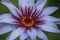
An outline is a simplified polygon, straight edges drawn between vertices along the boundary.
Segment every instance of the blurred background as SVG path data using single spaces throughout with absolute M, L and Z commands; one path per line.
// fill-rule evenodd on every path
M 60 4 L 60 0 L 47 0 L 47 2 L 45 6 L 45 7 L 56 6 L 59 8 L 59 10 L 58 10 L 52 14 L 50 15 L 56 17 L 56 18 L 60 18 Z M 52 33 L 47 32 L 43 31 L 47 36 L 49 40 L 60 40 L 60 34 Z M 0 15 L 4 13 L 10 13 L 10 11 L 6 8 L 8 7 L 5 7 L 2 3 L 1 5 L 1 0 L 0 1 Z M 6 38 L 11 32 L 9 32 L 3 35 L 0 35 L 0 40 L 5 40 Z M 18 7 L 18 0 L 11 0 L 12 3 L 17 7 Z M 60 30 L 60 24 L 57 24 L 57 25 Z M 41 40 L 41 39 L 37 37 L 37 40 Z M 19 36 L 18 38 L 15 39 L 18 40 L 19 40 Z M 37 0 L 34 1 L 36 2 Z

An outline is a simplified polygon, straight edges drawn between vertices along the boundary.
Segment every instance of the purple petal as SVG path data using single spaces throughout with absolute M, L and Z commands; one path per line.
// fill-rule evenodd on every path
M 3 4 L 11 11 L 14 16 L 19 17 L 17 12 L 19 12 L 20 13 L 18 9 L 12 4 L 10 3 L 2 2 L 2 4 Z
M 41 11 L 45 5 L 47 1 L 48 0 L 40 0 L 42 1 L 41 2 L 37 7 L 37 9 Z M 39 1 L 41 1 L 39 0 L 37 0 Z
M 4 34 L 13 30 L 16 29 L 15 26 L 11 25 L 7 25 L 9 24 L 2 26 L 0 29 L 0 35 Z
M 58 29 L 57 25 L 55 23 L 48 21 L 44 24 L 46 25 L 56 29 Z
M 0 23 L 8 23 L 15 24 L 14 21 L 17 21 L 13 19 L 11 14 L 6 13 L 1 15 L 0 16 Z
M 60 19 L 59 21 L 56 21 L 53 23 L 60 24 Z
M 57 9 L 58 11 L 58 7 L 48 7 L 44 9 L 43 8 L 42 15 L 49 15 L 56 11 Z
M 34 4 L 34 0 L 19 0 L 19 6 L 22 6 L 23 8 L 33 6 Z
M 19 28 L 15 30 L 10 34 L 11 35 L 7 37 L 7 40 L 13 40 L 17 38 L 19 36 L 24 32 L 24 29 L 20 28 Z
M 37 0 L 35 5 L 36 7 L 42 3 L 42 0 Z
M 36 38 L 36 30 L 32 28 L 31 30 L 27 30 L 28 35 L 30 36 L 32 40 L 35 40 Z
M 11 2 L 11 0 L 2 0 L 2 2 L 12 3 Z
M 48 40 L 48 39 L 44 33 L 40 30 L 37 31 L 37 36 L 43 40 Z
M 41 28 L 43 30 L 48 32 L 59 33 L 60 33 L 60 30 L 54 28 L 46 25 L 42 25 Z
M 28 35 L 25 31 L 24 33 L 20 35 L 20 40 L 24 40 L 27 39 Z
M 56 18 L 52 16 L 45 16 L 40 19 L 44 19 L 44 20 L 53 22 L 60 21 L 60 19 Z

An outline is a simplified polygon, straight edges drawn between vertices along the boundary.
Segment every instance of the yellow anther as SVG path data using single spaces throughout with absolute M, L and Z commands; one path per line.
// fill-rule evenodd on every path
M 23 17 L 22 20 L 22 24 L 26 26 L 27 27 L 32 27 L 34 25 L 34 21 L 30 16 L 30 20 L 32 21 L 28 22 L 26 21 L 25 23 L 26 17 Z

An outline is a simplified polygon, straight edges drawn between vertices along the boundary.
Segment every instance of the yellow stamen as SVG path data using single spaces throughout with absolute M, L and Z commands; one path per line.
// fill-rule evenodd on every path
M 32 27 L 30 26 L 34 25 L 34 20 L 30 17 L 31 22 L 30 20 L 30 22 L 25 22 L 26 18 L 27 17 L 23 17 L 22 20 L 22 24 L 26 26 L 27 27 Z

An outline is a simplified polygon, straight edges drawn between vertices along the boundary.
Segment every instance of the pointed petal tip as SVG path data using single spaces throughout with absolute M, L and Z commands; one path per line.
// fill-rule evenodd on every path
M 60 30 L 59 30 L 55 33 L 60 33 Z
M 49 32 L 56 33 L 60 33 L 60 30 L 54 28 L 44 25 L 40 28 L 43 30 Z
M 2 4 L 4 3 L 2 2 L 1 2 Z
M 54 7 L 57 11 L 59 8 L 55 6 L 56 7 Z
M 42 15 L 50 15 L 59 9 L 58 7 L 54 6 L 50 7 L 47 7 L 43 9 Z
M 60 33 L 60 29 L 59 31 L 58 29 L 56 33 Z
M 0 2 L 7 7 L 14 16 L 19 17 L 17 13 L 17 12 L 20 13 L 20 12 L 16 6 L 10 3 L 4 2 Z
M 3 5 L 7 3 L 8 2 L 1 2 Z
M 37 4 L 37 10 L 40 10 L 41 11 L 43 9 L 47 1 L 47 0 L 38 0 L 38 2 L 37 2 L 38 4 Z M 41 3 L 39 1 L 41 1 Z M 39 3 L 38 2 L 39 2 Z
M 59 20 L 54 22 L 54 23 L 59 24 L 60 24 L 60 18 Z
M 47 36 L 40 30 L 37 31 L 37 36 L 43 40 L 48 40 Z
M 11 1 L 9 0 L 0 0 L 3 2 L 11 3 Z
M 6 33 L 14 30 L 15 28 L 11 26 L 13 25 L 6 25 L 0 28 L 0 35 L 2 35 Z
M 5 2 L 0 2 L 3 3 L 7 3 Z
M 55 6 L 50 7 L 55 10 L 55 11 L 59 9 L 59 7 Z

